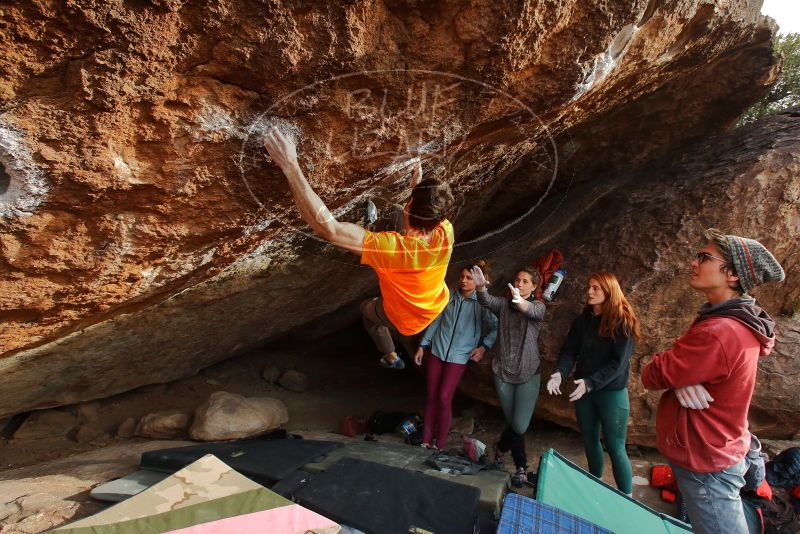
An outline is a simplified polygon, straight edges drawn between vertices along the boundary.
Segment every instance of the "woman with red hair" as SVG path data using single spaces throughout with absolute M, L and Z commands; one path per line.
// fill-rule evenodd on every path
M 556 372 L 551 375 L 547 388 L 550 394 L 559 394 L 562 378 L 568 376 L 574 367 L 576 389 L 568 396 L 575 405 L 576 417 L 581 430 L 590 473 L 602 479 L 604 455 L 600 440 L 601 427 L 611 460 L 615 482 L 619 490 L 631 496 L 632 491 L 632 470 L 625 446 L 627 424 L 630 408 L 627 386 L 631 356 L 635 348 L 635 343 L 641 339 L 639 323 L 632 306 L 625 297 L 615 276 L 607 272 L 597 272 L 589 277 L 586 289 L 586 308 L 573 322 L 559 356 Z

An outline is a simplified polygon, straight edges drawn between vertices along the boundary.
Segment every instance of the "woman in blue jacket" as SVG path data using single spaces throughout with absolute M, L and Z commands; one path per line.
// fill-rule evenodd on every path
M 426 329 L 414 358 L 416 364 L 421 365 L 425 349 L 430 349 L 430 355 L 427 359 L 426 369 L 427 379 L 427 395 L 423 441 L 424 447 L 444 446 L 448 435 L 452 418 L 452 402 L 456 388 L 462 377 L 468 360 L 479 362 L 486 351 L 492 347 L 497 335 L 497 319 L 490 311 L 479 304 L 476 297 L 476 286 L 471 271 L 468 267 L 461 270 L 458 291 L 452 291 L 450 300 L 444 310 Z M 488 264 L 483 261 L 478 264 L 487 270 Z

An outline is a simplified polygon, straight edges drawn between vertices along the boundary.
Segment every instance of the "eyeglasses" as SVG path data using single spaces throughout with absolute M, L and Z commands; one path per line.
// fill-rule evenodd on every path
M 701 251 L 696 254 L 696 259 L 700 265 L 701 264 L 708 260 L 715 259 L 720 261 L 724 263 L 726 260 L 717 256 L 715 256 L 705 251 Z

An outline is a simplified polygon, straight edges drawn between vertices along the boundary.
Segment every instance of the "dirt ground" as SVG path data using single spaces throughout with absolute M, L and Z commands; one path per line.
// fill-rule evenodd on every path
M 424 382 L 421 374 L 410 366 L 403 371 L 384 370 L 378 366 L 377 357 L 366 338 L 357 334 L 317 340 L 311 344 L 295 339 L 288 339 L 261 350 L 229 360 L 190 377 L 167 384 L 152 385 L 92 403 L 97 425 L 108 433 L 110 437 L 88 444 L 82 444 L 69 437 L 0 441 L 0 522 L 5 523 L 0 532 L 35 532 L 94 513 L 101 508 L 88 497 L 90 487 L 135 470 L 140 451 L 158 448 L 166 442 L 137 438 L 116 438 L 117 426 L 128 417 L 138 418 L 150 412 L 168 410 L 183 410 L 191 413 L 215 391 L 223 390 L 249 396 L 267 396 L 280 399 L 287 405 L 290 417 L 287 429 L 308 437 L 338 432 L 341 421 L 347 415 L 367 416 L 379 409 L 422 413 L 425 400 Z M 535 470 L 539 455 L 551 447 L 584 468 L 586 464 L 579 433 L 537 419 L 536 415 L 525 438 L 531 468 Z M 474 420 L 473 435 L 488 445 L 495 441 L 505 425 L 499 409 L 457 395 L 454 404 L 454 416 L 467 415 L 461 424 Z M 662 502 L 658 491 L 647 486 L 651 465 L 665 461 L 655 450 L 632 448 L 630 453 L 634 474 L 634 497 L 659 511 L 675 513 L 674 505 Z M 281 370 L 296 369 L 308 374 L 308 389 L 301 393 L 289 391 L 262 378 L 262 370 L 271 365 L 277 365 Z M 460 447 L 461 435 L 452 431 L 447 446 Z M 105 470 L 85 471 L 93 459 L 109 467 Z M 607 463 L 603 479 L 613 485 L 611 466 Z M 378 436 L 379 441 L 400 441 L 398 436 Z M 78 406 L 60 409 L 79 414 Z M 530 495 L 531 489 L 521 489 L 520 493 Z M 70 458 L 81 458 L 80 462 L 70 462 Z M 74 472 L 78 464 L 84 471 Z M 32 501 L 31 493 L 41 498 Z M 116 458 L 111 464 L 108 456 Z

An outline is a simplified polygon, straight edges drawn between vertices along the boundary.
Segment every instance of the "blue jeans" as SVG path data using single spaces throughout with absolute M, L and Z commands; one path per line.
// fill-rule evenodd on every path
M 721 471 L 710 473 L 700 473 L 689 471 L 670 463 L 685 503 L 693 531 L 698 534 L 746 534 L 748 530 L 739 490 L 745 485 L 744 476 L 749 466 L 749 460 L 745 457 L 741 462 Z

